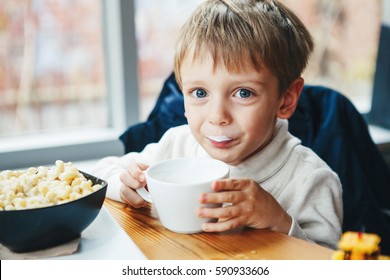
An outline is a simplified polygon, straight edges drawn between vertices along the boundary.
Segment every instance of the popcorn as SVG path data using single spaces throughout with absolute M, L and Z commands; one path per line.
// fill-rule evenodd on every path
M 41 166 L 37 168 L 33 167 L 29 168 L 25 171 L 17 171 L 5 170 L 0 172 L 0 211 L 38 208 L 61 204 L 81 198 L 103 187 L 99 184 L 93 185 L 92 181 L 85 178 L 71 162 L 65 163 L 58 159 L 53 166 L 49 168 Z

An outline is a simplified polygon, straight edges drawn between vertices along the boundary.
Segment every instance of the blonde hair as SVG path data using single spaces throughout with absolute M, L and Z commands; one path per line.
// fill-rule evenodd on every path
M 183 26 L 176 47 L 174 66 L 175 75 L 180 88 L 181 82 L 180 70 L 183 59 L 192 51 L 192 60 L 201 59 L 207 54 L 211 55 L 215 67 L 222 62 L 229 72 L 237 72 L 249 66 L 258 69 L 264 64 L 279 79 L 279 90 L 282 94 L 294 80 L 300 76 L 306 66 L 314 45 L 311 36 L 303 24 L 295 14 L 277 0 L 208 0 L 201 4 Z

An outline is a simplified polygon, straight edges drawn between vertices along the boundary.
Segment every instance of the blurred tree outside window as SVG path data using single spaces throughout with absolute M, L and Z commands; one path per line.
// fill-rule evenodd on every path
M 2 0 L 0 7 L 0 136 L 19 135 L 23 133 L 65 129 L 63 128 L 103 127 L 107 125 L 106 87 L 105 82 L 102 30 L 101 0 Z

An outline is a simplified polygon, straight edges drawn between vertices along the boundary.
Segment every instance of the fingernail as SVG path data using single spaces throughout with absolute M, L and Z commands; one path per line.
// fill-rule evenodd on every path
M 142 182 L 146 181 L 145 180 L 145 178 L 144 174 L 142 174 L 139 176 L 139 180 Z

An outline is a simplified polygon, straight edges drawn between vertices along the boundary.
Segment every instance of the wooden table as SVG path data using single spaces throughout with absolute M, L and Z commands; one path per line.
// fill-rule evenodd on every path
M 165 259 L 193 260 L 200 259 L 207 260 L 211 259 L 216 260 L 237 259 L 241 260 L 256 259 L 269 259 L 273 260 L 284 259 L 297 259 L 301 260 L 314 259 L 330 259 L 333 251 L 324 247 L 282 234 L 266 230 L 242 229 L 229 232 L 217 233 L 178 234 L 165 229 L 160 223 L 151 207 L 147 207 L 139 209 L 135 209 L 118 202 L 106 198 L 105 206 L 120 225 L 143 252 L 148 259 L 162 260 Z

